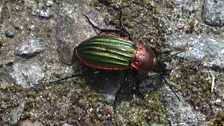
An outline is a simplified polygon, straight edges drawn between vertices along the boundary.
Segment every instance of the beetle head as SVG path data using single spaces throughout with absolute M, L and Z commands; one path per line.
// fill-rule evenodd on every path
M 134 54 L 135 54 L 135 59 L 131 64 L 131 66 L 138 70 L 139 71 L 144 74 L 152 71 L 155 72 L 156 72 L 160 73 L 165 72 L 166 68 L 166 66 L 163 62 L 162 60 L 158 59 L 157 58 L 153 50 L 147 46 L 143 45 L 145 44 L 138 43 L 136 46 L 137 49 L 136 50 Z

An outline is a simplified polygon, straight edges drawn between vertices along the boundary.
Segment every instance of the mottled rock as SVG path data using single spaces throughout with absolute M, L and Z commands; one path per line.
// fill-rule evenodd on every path
M 15 32 L 12 30 L 7 30 L 5 33 L 6 36 L 10 38 L 13 38 L 15 36 Z
M 196 10 L 198 5 L 192 4 L 191 2 L 191 5 L 188 1 L 182 0 L 174 0 L 174 2 L 177 6 L 182 8 L 184 11 L 188 11 L 193 12 L 191 11 Z
M 217 112 L 223 113 L 223 103 L 222 99 L 223 93 L 223 70 L 222 68 L 218 77 L 214 68 L 215 83 L 214 92 L 218 94 L 215 98 L 213 93 L 208 93 L 209 97 L 205 99 L 199 95 L 194 98 L 203 99 L 207 106 L 204 104 L 194 105 L 195 109 L 192 109 L 192 101 L 188 102 L 188 91 L 182 91 L 178 83 L 173 85 L 180 95 L 181 102 L 176 97 L 168 88 L 162 89 L 164 85 L 160 76 L 150 74 L 149 77 L 138 80 L 140 75 L 130 74 L 128 83 L 124 83 L 124 72 L 118 72 L 106 71 L 105 74 L 96 75 L 91 73 L 87 67 L 82 67 L 78 59 L 72 65 L 73 50 L 79 43 L 88 38 L 96 35 L 97 29 L 94 30 L 83 15 L 87 15 L 92 22 L 97 26 L 101 28 L 108 28 L 109 25 L 119 28 L 119 5 L 126 5 L 131 6 L 123 9 L 123 20 L 124 26 L 136 39 L 158 48 L 162 50 L 169 50 L 174 51 L 168 47 L 163 49 L 163 44 L 171 43 L 172 47 L 180 47 L 187 50 L 178 56 L 189 60 L 184 60 L 175 57 L 171 57 L 171 64 L 168 60 L 165 64 L 177 69 L 172 69 L 174 77 L 168 75 L 167 78 L 172 80 L 180 76 L 189 75 L 186 71 L 181 75 L 182 66 L 179 66 L 182 61 L 187 62 L 191 60 L 196 60 L 203 64 L 213 61 L 218 62 L 222 61 L 221 55 L 223 51 L 220 49 L 223 43 L 222 36 L 213 35 L 211 32 L 222 33 L 222 28 L 204 25 L 202 18 L 202 5 L 200 0 L 194 1 L 189 0 L 155 1 L 134 1 L 135 5 L 123 0 L 121 4 L 114 1 L 90 0 L 23 0 L 15 1 L 4 0 L 1 8 L 2 0 L 0 0 L 0 9 L 2 8 L 0 24 L 0 31 L 4 41 L 0 53 L 0 73 L 3 73 L 0 77 L 1 88 L 0 93 L 0 125 L 13 125 L 9 122 L 13 122 L 17 125 L 103 125 L 107 126 L 120 125 L 167 125 L 171 124 L 178 125 L 203 125 L 204 121 L 212 122 Z M 193 73 L 186 81 L 186 86 L 194 85 L 193 89 L 203 89 L 204 84 L 200 86 Z M 29 46 L 34 44 L 24 44 L 31 39 L 37 41 L 44 50 L 40 51 L 34 51 L 37 47 L 31 50 Z M 140 82 L 139 88 L 141 93 L 145 96 L 143 100 L 134 94 L 136 90 L 129 90 L 125 92 L 126 88 L 135 89 L 134 82 Z M 124 86 L 118 101 L 115 108 L 113 102 L 121 86 Z M 13 39 L 5 36 L 5 32 L 11 28 L 13 29 L 15 34 Z M 65 78 L 78 73 L 82 74 L 86 72 L 88 76 L 83 76 L 75 78 Z M 211 102 L 216 105 L 212 105 L 208 112 L 203 109 L 211 104 Z M 205 67 L 200 65 L 200 69 L 195 69 L 199 74 L 204 72 L 200 70 Z M 20 103 L 21 98 L 25 103 L 25 108 Z M 205 72 L 205 81 L 210 80 Z M 204 116 L 204 120 L 200 123 L 200 116 Z M 34 87 L 27 90 L 20 87 Z M 189 69 L 198 65 L 192 64 Z M 28 117 L 32 121 L 24 121 Z M 210 92 L 209 83 L 206 87 Z M 203 90 L 196 90 L 196 92 L 203 92 Z M 161 42 L 161 49 L 159 45 L 157 42 Z M 39 84 L 40 81 L 47 84 Z M 33 34 L 33 38 L 28 37 Z M 126 100 L 126 96 L 131 99 Z M 222 62 L 218 65 L 222 66 Z M 102 93 L 104 97 L 100 97 Z
M 30 120 L 24 120 L 26 121 L 21 121 L 20 126 L 43 126 L 41 122 L 37 121 L 34 121 L 34 122 Z
M 47 64 L 43 64 L 43 69 L 44 67 L 43 71 L 45 71 L 45 79 L 49 81 L 50 82 L 59 80 L 60 82 L 60 79 L 66 78 L 73 75 L 74 73 L 75 75 L 74 69 L 73 71 L 73 66 L 71 66 L 63 65 L 63 66 L 57 63 L 45 63 Z M 79 72 L 78 74 L 80 74 Z
M 24 110 L 25 103 L 26 102 L 22 101 L 18 104 L 20 105 L 12 110 L 10 116 L 11 114 L 11 124 L 17 124 L 21 117 Z
M 44 10 L 40 10 L 40 17 L 49 18 L 50 14 L 50 9 L 48 8 Z
M 186 50 L 177 56 L 179 56 L 189 60 L 196 61 L 201 61 L 204 66 L 209 67 L 217 66 L 221 68 L 223 68 L 224 64 L 224 36 L 215 35 L 209 34 L 202 34 L 198 36 L 196 35 L 185 35 L 187 34 L 181 35 L 175 34 L 174 33 L 173 38 L 172 37 L 169 41 L 171 47 L 178 48 L 182 48 Z
M 25 0 L 25 5 L 30 8 L 32 9 L 32 10 L 31 14 L 33 15 L 37 15 L 43 18 L 50 18 L 52 11 L 51 7 L 55 4 L 54 3 L 52 0 L 40 0 L 38 3 L 38 5 L 35 0 Z
M 72 4 L 63 1 L 60 5 L 58 9 L 58 25 L 57 34 L 56 36 L 58 48 L 57 50 L 59 54 L 60 60 L 62 62 L 69 65 L 72 64 L 73 53 L 75 46 L 77 46 L 80 42 L 97 34 L 95 32 L 93 29 L 90 24 L 86 21 L 84 14 L 88 15 L 92 21 L 95 20 L 101 23 L 98 23 L 99 26 L 105 26 L 99 13 L 93 8 L 84 2 L 77 1 L 73 1 Z M 91 14 L 90 12 L 91 9 Z
M 52 12 L 51 7 L 53 6 L 54 2 L 52 0 L 49 0 L 45 1 L 41 1 L 38 3 L 39 15 L 40 17 L 45 18 L 49 18 L 51 15 L 51 10 Z
M 16 84 L 22 86 L 24 88 L 29 88 L 40 82 L 44 77 L 44 72 L 43 72 L 39 61 L 27 61 L 23 62 L 20 62 L 13 64 L 12 69 L 12 71 L 8 74 L 12 77 Z
M 2 14 L 2 9 L 4 2 L 4 0 L 1 0 L 0 3 L 0 20 L 2 15 L 1 12 Z
M 41 43 L 40 40 L 32 36 L 30 36 L 23 42 L 18 42 L 20 43 L 16 46 L 14 51 L 15 55 L 22 56 L 33 56 L 38 53 L 39 53 L 44 50 L 44 48 Z
M 224 1 L 222 0 L 205 0 L 204 5 L 204 9 L 203 13 L 204 21 L 208 24 L 214 26 L 223 26 L 224 24 Z
M 117 94 L 118 96 L 117 91 L 119 90 L 120 86 L 121 85 L 113 85 L 113 82 L 112 81 L 108 83 L 103 83 L 105 84 L 102 90 L 102 95 L 105 99 L 105 101 L 108 101 L 106 102 L 111 103 L 115 100 L 116 96 Z
M 8 57 L 0 57 L 0 65 L 5 65 L 13 63 L 15 61 L 15 57 L 12 57 L 10 54 L 9 56 L 11 57 L 6 56 Z
M 49 7 L 53 6 L 54 3 L 53 0 L 47 0 L 46 2 L 46 6 Z
M 67 123 L 64 123 L 63 126 L 73 126 Z
M 195 125 L 197 126 L 202 125 L 201 118 L 202 118 L 199 113 L 195 111 L 191 105 L 189 103 L 185 102 L 182 96 L 179 96 L 177 97 L 172 90 L 171 91 L 168 87 L 164 87 L 160 89 L 161 94 L 160 101 L 162 105 L 163 105 L 166 110 L 166 119 L 169 120 L 170 124 L 173 125 L 181 125 L 188 126 Z M 179 99 L 177 98 L 179 97 Z
M 163 85 L 164 85 L 162 82 L 164 78 L 162 74 L 153 73 L 149 73 L 147 79 L 146 77 L 141 79 L 142 82 L 139 84 L 139 92 L 143 94 L 147 94 L 146 93 L 151 91 L 157 88 L 162 86 Z

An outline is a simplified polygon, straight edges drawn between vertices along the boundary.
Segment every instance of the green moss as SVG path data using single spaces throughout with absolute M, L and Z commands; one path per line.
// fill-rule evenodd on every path
M 77 77 L 73 79 L 73 82 L 80 86 L 81 88 L 86 89 L 88 88 L 86 80 L 82 78 Z
M 190 21 L 192 22 L 189 22 L 190 29 L 194 29 L 195 25 L 195 21 Z
M 224 114 L 220 112 L 218 112 L 216 116 L 214 118 L 211 124 L 209 125 L 212 126 L 223 126 L 224 124 Z
M 108 25 L 113 25 L 116 29 L 120 29 L 119 22 L 120 15 L 119 14 L 119 6 L 124 7 L 122 10 L 122 22 L 125 27 L 131 33 L 132 37 L 134 37 L 136 41 L 140 41 L 144 43 L 148 44 L 157 51 L 161 51 L 159 50 L 167 45 L 165 43 L 166 41 L 165 35 L 167 32 L 168 27 L 164 26 L 161 27 L 160 12 L 161 5 L 163 5 L 163 3 L 151 1 L 149 0 L 140 1 L 136 1 L 120 0 L 104 1 L 98 0 L 99 1 L 93 0 L 94 5 L 98 8 L 102 8 L 98 10 L 104 14 L 101 15 L 105 15 L 105 20 L 104 20 L 107 24 Z M 111 8 L 111 6 L 114 10 L 107 10 L 104 8 Z M 110 13 L 110 16 L 106 16 L 109 15 Z
M 2 46 L 5 42 L 2 35 L 1 37 L 0 35 L 0 50 Z M 0 51 L 0 53 L 1 53 L 1 52 Z
M 143 99 L 135 98 L 129 102 L 123 102 L 117 105 L 116 109 L 118 113 L 117 114 L 114 119 L 113 121 L 115 125 L 126 125 L 128 124 L 134 126 L 140 126 L 151 125 L 155 123 L 160 124 L 165 124 L 167 123 L 164 116 L 162 106 L 160 106 L 159 101 L 159 97 L 157 92 L 155 91 L 151 91 L 153 92 L 149 92 L 147 96 Z M 122 119 L 118 118 L 116 118 L 116 116 L 121 117 L 122 117 Z
M 208 78 L 206 73 L 205 75 L 204 73 L 197 70 L 198 69 L 204 69 L 194 63 L 191 63 L 187 61 L 182 61 L 178 64 L 179 68 L 175 71 L 179 71 L 178 74 L 179 72 L 178 76 L 175 75 L 170 77 L 170 80 L 176 83 L 177 85 L 175 86 L 178 91 L 179 92 L 184 96 L 187 101 L 192 104 L 192 106 L 196 108 L 201 112 L 206 115 L 207 119 L 209 120 L 213 115 L 214 114 L 210 107 L 212 103 L 210 102 L 212 97 L 218 97 L 211 93 L 211 82 Z
M 10 102 L 6 101 L 2 101 L 1 104 L 1 106 L 0 106 L 2 109 L 6 109 L 10 110 L 14 109 L 14 108 L 19 106 L 19 104 L 17 103 Z
M 26 96 L 29 97 L 35 97 L 36 96 L 36 92 L 33 90 L 31 90 L 27 92 Z
M 107 25 L 111 25 L 118 29 L 119 29 L 119 6 L 123 7 L 128 6 L 122 9 L 122 22 L 125 27 L 131 34 L 135 39 L 135 41 L 142 42 L 148 44 L 157 51 L 159 51 L 166 46 L 166 40 L 165 35 L 168 31 L 166 26 L 161 26 L 161 22 L 160 17 L 161 9 L 160 9 L 163 4 L 157 1 L 156 2 L 149 0 L 138 1 L 120 0 L 108 0 L 104 1 L 100 0 L 92 0 L 94 4 L 97 8 L 99 12 L 101 12 Z M 135 98 L 127 103 L 123 103 L 117 104 L 116 109 L 118 113 L 113 119 L 114 125 L 150 125 L 154 123 L 164 124 L 166 121 L 163 113 L 163 109 L 160 105 L 158 99 L 158 93 L 153 91 L 148 94 L 148 97 L 143 99 Z M 105 8 L 110 8 L 108 10 Z
M 30 112 L 33 108 L 33 102 L 29 101 L 28 100 L 25 104 L 24 111 L 26 112 Z

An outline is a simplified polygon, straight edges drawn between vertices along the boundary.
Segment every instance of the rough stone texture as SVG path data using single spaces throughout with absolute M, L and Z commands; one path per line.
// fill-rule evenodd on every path
M 109 1 L 95 0 L 0 0 L 0 104 L 0 125 L 4 126 L 9 125 L 62 125 L 66 126 L 73 125 L 81 126 L 86 125 L 101 125 L 105 126 L 120 125 L 142 125 L 146 126 L 159 125 L 221 125 L 224 111 L 223 101 L 224 93 L 224 73 L 223 69 L 224 62 L 223 53 L 224 27 L 214 27 L 212 26 L 222 25 L 222 1 L 205 1 L 199 0 L 190 1 L 183 0 L 151 1 L 129 1 L 111 0 Z M 128 6 L 122 9 L 123 14 L 122 19 L 124 26 L 130 33 L 134 37 L 134 41 L 142 42 L 147 44 L 154 48 L 162 59 L 166 59 L 167 68 L 169 69 L 167 73 L 150 73 L 146 75 L 137 74 L 136 71 L 107 71 L 89 68 L 82 64 L 74 54 L 75 47 L 84 40 L 100 32 L 94 28 L 89 24 L 84 15 L 87 15 L 92 22 L 100 28 L 119 28 L 119 6 Z M 185 50 L 180 54 L 171 56 L 180 50 Z M 209 11 L 205 10 L 210 2 L 211 4 Z M 212 80 L 215 80 L 213 91 L 211 91 L 212 87 Z M 174 92 L 178 94 L 180 101 L 174 94 Z M 212 24 L 210 24 L 204 19 L 209 19 Z M 170 86 L 174 89 L 170 91 Z
M 58 17 L 60 17 L 56 20 L 58 21 L 58 26 L 56 36 L 58 48 L 57 47 L 58 54 L 59 52 L 60 61 L 66 64 L 72 64 L 72 58 L 74 57 L 73 53 L 75 45 L 76 46 L 82 41 L 95 35 L 97 35 L 96 34 L 93 29 L 86 20 L 85 16 L 83 15 L 90 15 L 90 18 L 94 16 L 94 19 L 102 22 L 102 18 L 98 12 L 93 8 L 91 8 L 85 4 L 80 1 L 72 1 L 72 5 L 71 3 L 63 2 L 61 2 L 57 11 L 58 13 Z M 101 27 L 102 23 L 97 24 Z M 87 29 L 84 31 L 80 29 L 82 29 Z
M 25 105 L 24 101 L 22 101 L 20 102 L 18 107 L 13 109 L 10 114 L 11 116 L 11 124 L 17 124 L 17 123 L 20 119 L 24 110 Z
M 203 12 L 203 16 L 206 23 L 213 26 L 223 26 L 224 24 L 224 1 L 222 0 L 205 0 L 203 8 L 204 8 Z
M 1 1 L 0 2 L 0 14 L 2 13 L 2 8 L 4 4 L 4 0 L 3 0 Z M 1 20 L 2 16 L 2 15 L 0 15 L 0 18 Z
M 17 55 L 22 56 L 32 56 L 38 53 L 39 53 L 44 50 L 44 48 L 40 41 L 31 35 L 32 36 L 28 36 L 27 40 L 24 42 L 20 43 L 15 47 L 15 51 L 13 52 Z
M 40 64 L 40 62 L 36 61 L 37 62 L 33 61 L 24 61 L 26 62 L 17 63 L 13 64 L 12 68 L 12 72 L 9 73 L 9 74 L 14 80 L 16 84 L 20 85 L 24 88 L 27 88 L 32 87 L 36 84 L 40 83 L 40 82 L 44 77 L 44 73 Z
M 6 36 L 10 38 L 13 38 L 15 34 L 13 30 L 7 30 L 5 33 Z
M 169 44 L 174 48 L 181 48 L 187 50 L 178 55 L 179 56 L 189 60 L 202 62 L 201 63 L 206 67 L 216 67 L 223 68 L 224 64 L 224 56 L 223 58 L 224 52 L 224 42 L 223 38 L 224 36 L 219 35 L 205 34 L 198 35 L 192 34 L 188 34 L 178 35 L 178 33 L 173 35 L 174 38 L 170 38 Z
M 198 112 L 195 111 L 193 107 L 186 102 L 182 96 L 178 96 L 178 97 L 169 89 L 167 89 L 168 87 L 164 88 L 161 88 L 161 95 L 162 99 L 160 100 L 163 106 L 165 106 L 167 113 L 166 111 L 166 116 L 169 121 L 171 125 L 202 125 L 201 119 L 202 121 L 202 119 Z

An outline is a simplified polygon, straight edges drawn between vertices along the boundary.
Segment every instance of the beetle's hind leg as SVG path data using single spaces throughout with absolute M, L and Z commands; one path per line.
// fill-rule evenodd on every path
M 115 103 L 119 101 L 119 97 L 123 89 L 127 89 L 126 88 L 129 84 L 129 73 L 128 72 L 130 71 L 126 71 L 126 72 L 123 79 L 122 83 L 120 84 L 120 88 L 117 90 L 114 102 Z
M 122 17 L 123 13 L 122 9 L 126 7 L 119 7 L 119 11 L 120 11 L 119 15 L 119 19 L 120 31 L 123 31 L 123 33 L 126 33 L 128 37 L 129 40 L 132 40 L 132 38 L 130 34 L 126 28 L 125 27 L 123 23 L 122 22 Z M 122 36 L 122 32 L 120 32 L 120 36 Z
M 108 29 L 102 29 L 95 25 L 93 23 L 89 18 L 87 15 L 84 15 L 86 18 L 89 24 L 95 29 L 99 31 L 100 31 L 99 34 L 102 33 L 106 32 L 104 33 L 108 32 L 119 33 L 122 32 L 120 30 Z
M 94 24 L 87 15 L 84 15 L 90 25 L 95 29 L 99 31 L 100 31 L 99 34 L 102 33 L 113 33 L 120 34 L 121 37 L 128 37 L 129 40 L 133 40 L 130 33 L 128 31 L 125 27 L 122 21 L 122 13 L 123 15 L 122 9 L 126 7 L 129 7 L 127 6 L 123 6 L 125 7 L 121 7 L 117 8 L 119 9 L 119 30 L 113 29 L 104 29 L 97 27 L 99 26 L 94 25 Z

